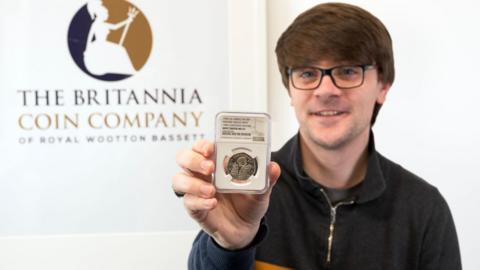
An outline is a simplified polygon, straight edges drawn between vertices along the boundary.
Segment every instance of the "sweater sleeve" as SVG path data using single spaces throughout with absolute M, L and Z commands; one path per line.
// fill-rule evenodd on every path
M 188 260 L 188 270 L 211 270 L 215 269 L 220 270 L 248 270 L 253 269 L 256 247 L 265 237 L 267 233 L 267 227 L 264 221 L 262 221 L 259 230 L 251 244 L 240 250 L 233 251 L 227 250 L 219 246 L 208 234 L 203 231 L 199 233 L 194 241 Z
M 436 190 L 437 193 L 435 199 L 429 223 L 425 233 L 420 260 L 420 267 L 417 269 L 428 270 L 462 270 L 460 253 L 457 235 L 452 215 L 447 203 L 440 193 Z

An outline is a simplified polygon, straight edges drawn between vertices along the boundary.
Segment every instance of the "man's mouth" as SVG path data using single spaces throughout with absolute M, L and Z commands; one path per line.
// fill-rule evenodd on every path
M 332 116 L 336 116 L 346 113 L 342 111 L 332 110 L 326 110 L 324 111 L 311 112 L 310 114 L 317 116 L 321 116 L 325 117 Z

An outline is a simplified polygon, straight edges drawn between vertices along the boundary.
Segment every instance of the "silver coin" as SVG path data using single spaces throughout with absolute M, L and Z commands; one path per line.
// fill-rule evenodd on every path
M 241 181 L 249 179 L 251 176 L 256 174 L 257 170 L 257 160 L 246 153 L 241 152 L 233 155 L 229 160 L 227 166 L 226 170 L 228 174 L 232 176 L 234 180 L 241 180 Z

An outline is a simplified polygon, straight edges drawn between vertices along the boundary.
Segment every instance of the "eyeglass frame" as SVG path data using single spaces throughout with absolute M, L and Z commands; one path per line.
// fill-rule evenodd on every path
M 331 79 L 334 85 L 338 88 L 343 90 L 346 89 L 352 89 L 360 86 L 363 85 L 365 78 L 365 71 L 371 69 L 376 68 L 376 64 L 363 64 L 361 65 L 340 65 L 336 66 L 326 69 L 321 68 L 312 66 L 305 66 L 289 67 L 287 71 L 288 76 L 292 83 L 292 85 L 295 89 L 303 91 L 311 91 L 316 89 L 320 86 L 323 79 L 325 75 L 330 76 Z M 332 70 L 336 69 L 341 67 L 361 67 L 362 69 L 362 78 L 361 82 L 357 85 L 350 87 L 342 87 L 338 86 L 335 80 L 335 79 L 332 75 Z M 311 88 L 300 88 L 296 87 L 293 81 L 292 74 L 294 69 L 298 69 L 300 68 L 309 68 L 317 70 L 319 70 L 321 74 L 320 80 L 316 86 Z

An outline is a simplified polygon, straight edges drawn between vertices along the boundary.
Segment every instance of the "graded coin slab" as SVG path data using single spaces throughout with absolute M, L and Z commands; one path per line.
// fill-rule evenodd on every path
M 213 179 L 217 192 L 224 193 L 262 193 L 266 191 L 269 185 L 268 176 L 268 165 L 270 161 L 270 118 L 268 114 L 260 113 L 247 113 L 223 112 L 216 115 L 215 126 L 215 151 L 216 167 Z

